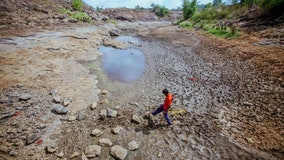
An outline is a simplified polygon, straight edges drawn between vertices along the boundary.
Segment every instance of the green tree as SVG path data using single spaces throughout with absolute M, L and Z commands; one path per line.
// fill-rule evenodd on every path
M 81 11 L 83 7 L 83 3 L 82 0 L 72 0 L 72 7 L 76 10 Z
M 153 3 L 151 5 L 152 9 L 156 14 L 157 15 L 161 17 L 165 17 L 169 15 L 170 14 L 170 10 L 165 7 L 166 6 L 161 6 L 157 4 L 157 5 Z
M 182 10 L 183 16 L 184 19 L 188 19 L 192 17 L 196 12 L 197 10 L 197 0 L 191 0 L 193 1 L 185 0 L 183 2 L 183 6 Z
M 217 6 L 222 4 L 222 0 L 213 0 L 213 6 Z

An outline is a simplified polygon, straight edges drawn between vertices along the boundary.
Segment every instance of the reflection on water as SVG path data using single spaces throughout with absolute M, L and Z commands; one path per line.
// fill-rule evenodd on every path
M 144 55 L 142 52 L 138 50 L 133 48 L 123 49 L 117 49 L 110 47 L 105 47 L 103 46 L 99 48 L 99 51 L 103 53 L 104 54 L 104 58 L 102 60 L 103 64 L 103 68 L 111 79 L 116 80 L 122 82 L 128 82 L 139 79 L 143 74 L 145 66 L 145 62 Z

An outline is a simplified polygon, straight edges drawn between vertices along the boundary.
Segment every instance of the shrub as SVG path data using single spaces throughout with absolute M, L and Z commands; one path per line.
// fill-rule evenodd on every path
M 73 13 L 71 17 L 78 20 L 79 21 L 90 22 L 91 20 L 91 19 L 86 13 L 82 12 L 77 12 Z
M 72 0 L 72 7 L 76 10 L 81 11 L 83 6 L 83 4 L 82 0 Z
M 153 2 L 151 5 L 152 9 L 156 14 L 157 16 L 164 17 L 169 16 L 170 12 L 169 9 L 166 8 L 166 7 L 154 4 Z
M 68 9 L 62 8 L 61 9 L 60 7 L 59 12 L 66 14 L 70 16 L 72 16 L 73 13 L 71 13 L 73 12 Z
M 190 2 L 189 0 L 184 0 L 183 2 L 183 6 L 182 10 L 183 16 L 184 19 L 188 19 L 192 17 L 195 13 L 197 10 L 197 0 L 194 0 Z

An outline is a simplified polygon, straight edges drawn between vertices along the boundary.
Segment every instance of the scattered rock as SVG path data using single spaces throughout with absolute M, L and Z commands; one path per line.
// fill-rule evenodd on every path
M 13 102 L 9 97 L 1 97 L 0 102 L 2 104 L 9 104 Z
M 117 117 L 117 111 L 109 108 L 107 110 L 107 117 L 109 117 L 113 118 Z
M 59 95 L 55 95 L 53 98 L 53 102 L 56 103 L 60 103 L 61 101 L 61 97 Z
M 56 152 L 56 151 L 58 148 L 57 144 L 54 142 L 51 143 L 47 145 L 49 146 L 46 146 L 46 149 L 47 153 L 52 153 Z
M 108 102 L 109 104 L 108 99 L 104 99 L 100 101 L 100 104 L 108 104 Z
M 53 106 L 54 110 L 53 108 L 54 113 L 59 114 L 67 114 L 68 110 L 68 109 L 60 104 L 54 104 Z
M 30 99 L 31 99 L 31 95 L 27 94 L 24 94 L 20 96 L 19 100 L 22 101 L 26 101 Z
M 107 115 L 107 110 L 106 109 L 102 109 L 100 112 L 100 114 L 99 114 L 101 118 L 105 118 Z
M 56 155 L 61 158 L 65 155 L 64 154 L 63 151 L 62 151 L 58 154 Z
M 1 115 L 0 116 L 0 120 L 11 117 L 11 116 L 15 115 L 16 111 L 17 110 L 12 110 L 14 111 L 11 111 L 5 114 Z
M 51 95 L 53 96 L 57 94 L 58 93 L 58 89 L 52 89 L 50 92 Z
M 160 151 L 158 154 L 158 158 L 161 158 L 162 157 L 162 153 Z
M 253 106 L 253 104 L 249 102 L 246 101 L 242 103 L 244 104 L 242 105 L 247 106 Z
M 72 102 L 68 99 L 66 99 L 63 101 L 63 105 L 66 107 Z
M 98 129 L 94 129 L 94 131 L 93 129 L 91 135 L 94 136 L 98 137 L 103 135 L 103 132 L 102 131 Z
M 93 110 L 97 108 L 97 102 L 93 102 L 91 105 L 91 109 Z
M 80 155 L 76 150 L 70 157 L 71 159 Z
M 102 90 L 101 95 L 108 95 L 110 93 L 106 90 Z
M 77 117 L 78 122 L 79 121 L 84 120 L 86 119 L 86 115 L 84 113 L 80 113 Z
M 76 120 L 76 116 L 70 116 L 68 119 L 68 121 L 75 121 Z
M 139 149 L 139 146 L 136 141 L 132 141 L 128 143 L 128 149 L 131 151 Z
M 40 138 L 39 134 L 30 134 L 32 135 L 27 135 L 26 138 L 25 144 L 28 145 L 33 143 Z
M 101 146 L 95 145 L 89 145 L 91 146 L 87 146 L 85 149 L 85 153 L 86 157 L 91 158 L 98 156 L 100 156 L 101 152 Z
M 86 154 L 82 153 L 81 160 L 88 160 L 88 158 L 84 155 Z
M 132 122 L 139 124 L 142 122 L 141 118 L 139 116 L 135 115 L 133 115 L 131 121 L 132 119 Z
M 99 145 L 101 145 L 103 147 L 109 147 L 113 145 L 113 144 L 110 139 L 104 138 L 100 139 L 99 140 Z
M 118 105 L 114 107 L 114 109 L 119 110 L 121 107 Z
M 14 150 L 11 150 L 9 153 L 10 156 L 14 156 L 14 157 L 18 156 L 18 152 Z
M 122 130 L 124 129 L 120 126 L 116 126 L 118 127 L 113 128 L 111 132 L 115 134 L 119 134 L 121 130 Z
M 138 107 L 140 105 L 136 102 L 131 102 L 128 104 Z
M 110 155 L 117 159 L 122 160 L 124 160 L 126 158 L 127 154 L 127 150 L 121 147 L 121 146 L 116 145 L 112 147 L 111 146 Z

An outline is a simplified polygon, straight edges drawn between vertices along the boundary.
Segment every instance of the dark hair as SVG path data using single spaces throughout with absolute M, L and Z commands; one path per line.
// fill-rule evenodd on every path
M 166 89 L 165 89 L 161 92 L 164 94 L 168 94 L 170 92 Z

